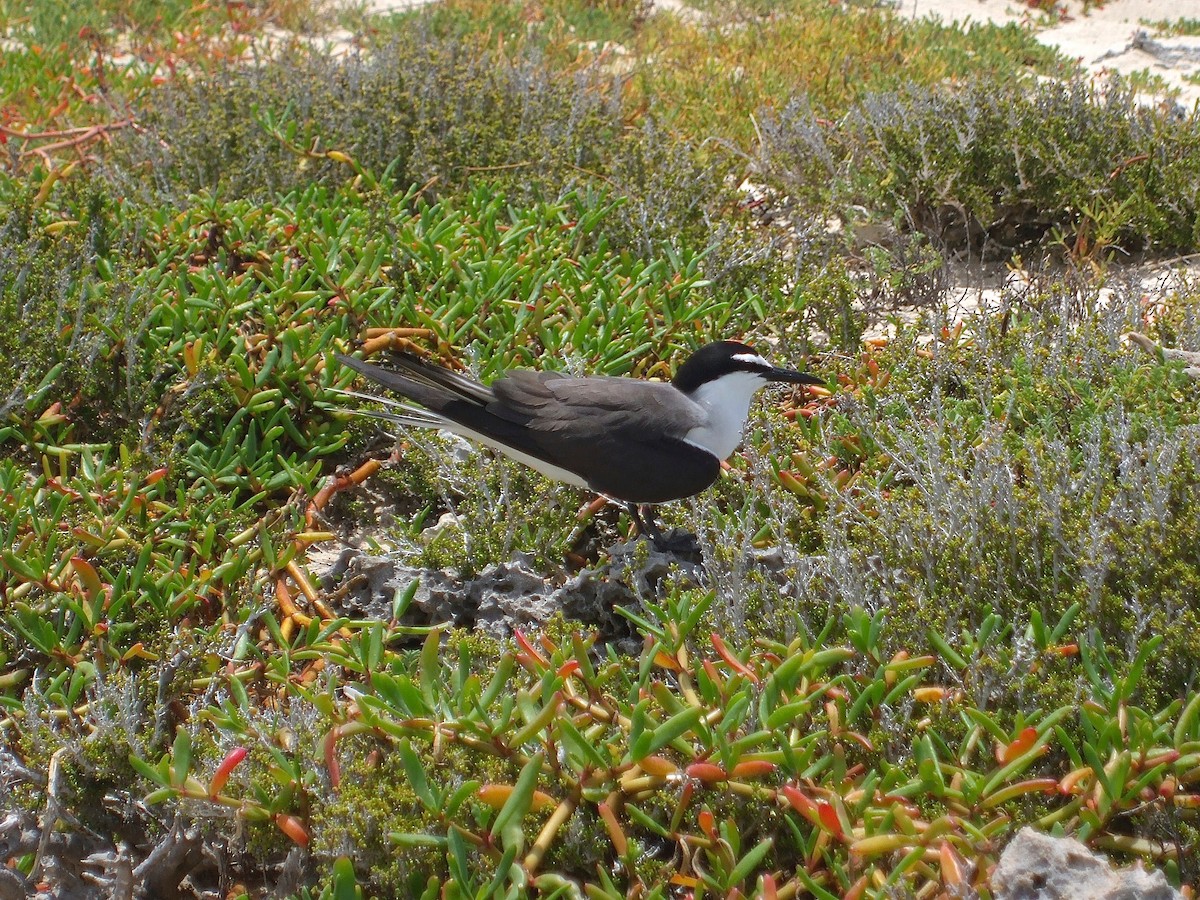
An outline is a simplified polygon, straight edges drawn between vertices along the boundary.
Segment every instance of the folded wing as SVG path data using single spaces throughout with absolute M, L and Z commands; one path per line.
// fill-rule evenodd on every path
M 704 422 L 705 411 L 667 384 L 601 376 L 574 378 L 553 372 L 510 371 L 487 387 L 464 376 L 407 356 L 395 357 L 403 372 L 394 372 L 344 356 L 338 358 L 348 366 L 424 408 L 387 413 L 382 416 L 405 425 L 447 428 L 508 454 L 546 474 L 626 502 L 657 503 L 699 493 L 719 476 L 720 460 L 703 449 L 668 435 L 685 433 Z

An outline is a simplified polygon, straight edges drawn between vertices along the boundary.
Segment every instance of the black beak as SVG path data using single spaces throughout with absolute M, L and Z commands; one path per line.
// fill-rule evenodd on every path
M 804 372 L 779 368 L 772 368 L 764 374 L 769 381 L 793 384 L 804 384 L 829 388 L 827 383 L 822 379 Z

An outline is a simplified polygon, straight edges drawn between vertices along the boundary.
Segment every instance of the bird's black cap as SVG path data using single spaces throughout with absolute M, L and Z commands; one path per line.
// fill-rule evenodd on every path
M 691 394 L 702 385 L 734 372 L 746 372 L 756 374 L 765 380 L 798 384 L 826 385 L 822 379 L 799 371 L 774 367 L 761 357 L 753 347 L 737 341 L 718 341 L 699 348 L 678 369 L 672 382 L 676 388 L 685 393 Z

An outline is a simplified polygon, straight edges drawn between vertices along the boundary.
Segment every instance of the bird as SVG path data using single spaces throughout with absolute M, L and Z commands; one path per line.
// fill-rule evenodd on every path
M 1146 335 L 1136 331 L 1132 331 L 1123 335 L 1122 338 L 1141 347 L 1149 353 L 1156 356 L 1160 354 L 1163 362 L 1181 362 L 1185 364 L 1184 373 L 1192 378 L 1200 378 L 1200 352 L 1162 346 L 1156 343 Z
M 773 366 L 748 344 L 725 339 L 701 346 L 680 365 L 670 383 L 603 375 L 571 376 L 554 370 L 509 369 L 487 385 L 408 353 L 392 354 L 395 371 L 338 353 L 337 361 L 405 399 L 399 401 L 351 391 L 342 394 L 383 403 L 386 410 L 361 412 L 403 426 L 443 429 L 497 451 L 557 481 L 595 492 L 625 506 L 639 530 L 661 548 L 665 540 L 651 513 L 652 506 L 701 493 L 718 479 L 722 463 L 740 444 L 753 395 L 770 383 L 825 386 L 824 380 L 805 372 Z

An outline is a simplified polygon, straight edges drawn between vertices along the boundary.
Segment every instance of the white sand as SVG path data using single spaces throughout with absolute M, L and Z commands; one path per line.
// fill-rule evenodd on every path
M 1179 102 L 1189 109 L 1200 99 L 1200 84 L 1184 80 L 1186 76 L 1200 76 L 1200 36 L 1178 37 L 1160 37 L 1151 23 L 1177 21 L 1182 17 L 1200 19 L 1200 3 L 1195 0 L 1110 0 L 1084 13 L 1083 0 L 1060 0 L 1060 7 L 1066 10 L 1066 16 L 1056 23 L 1019 0 L 899 0 L 898 9 L 910 16 L 936 16 L 946 21 L 1024 22 L 1033 28 L 1039 41 L 1057 48 L 1098 75 L 1113 71 L 1127 74 L 1146 70 L 1179 90 Z

